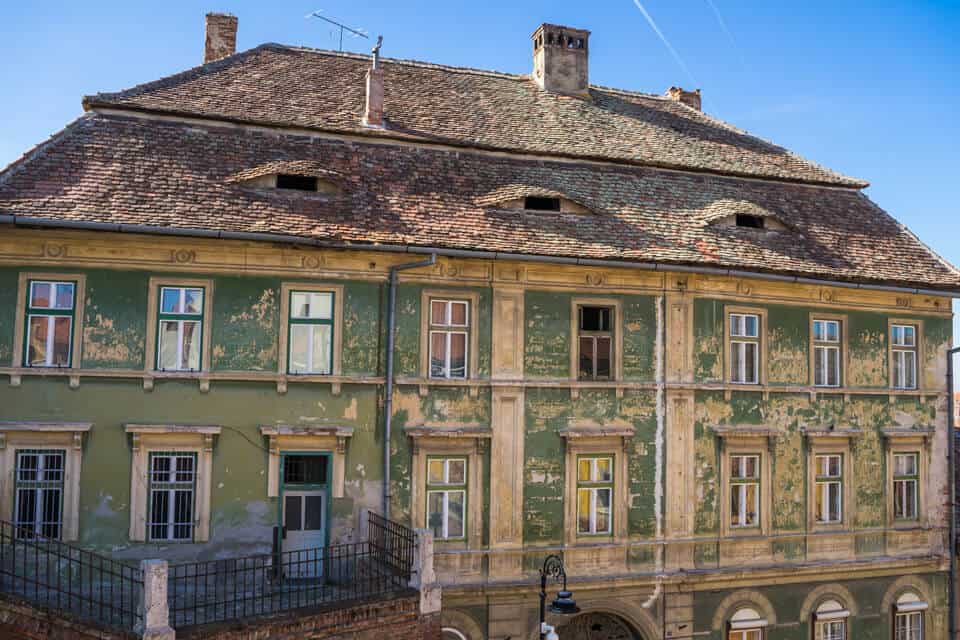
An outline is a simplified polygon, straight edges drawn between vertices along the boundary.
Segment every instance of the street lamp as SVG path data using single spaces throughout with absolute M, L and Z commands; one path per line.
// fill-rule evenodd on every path
M 562 582 L 562 588 L 558 593 L 556 599 L 551 603 L 549 610 L 553 613 L 561 615 L 572 615 L 578 613 L 580 610 L 567 587 L 567 578 L 562 559 L 557 555 L 549 555 L 545 560 L 540 572 L 541 584 L 540 595 L 540 640 L 559 640 L 552 626 L 546 625 L 545 619 L 547 594 L 546 589 L 548 577 L 557 582 Z

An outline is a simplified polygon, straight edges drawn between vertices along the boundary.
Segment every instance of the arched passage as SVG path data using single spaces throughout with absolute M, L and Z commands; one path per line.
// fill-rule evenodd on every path
M 558 628 L 558 635 L 565 640 L 643 640 L 642 636 L 636 631 L 622 618 L 613 614 L 604 612 L 591 612 L 578 615 Z

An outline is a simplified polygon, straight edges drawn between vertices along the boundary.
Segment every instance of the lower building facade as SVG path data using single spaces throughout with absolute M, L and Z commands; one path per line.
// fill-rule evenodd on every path
M 327 547 L 359 540 L 362 510 L 382 511 L 387 497 L 391 519 L 433 532 L 437 575 L 443 587 L 442 627 L 445 640 L 537 638 L 539 571 L 549 555 L 559 555 L 581 614 L 568 618 L 547 615 L 563 638 L 774 640 L 780 638 L 917 640 L 947 637 L 947 462 L 945 353 L 952 336 L 949 298 L 725 276 L 444 258 L 401 274 L 397 288 L 389 448 L 384 449 L 389 273 L 403 258 L 374 252 L 282 248 L 264 243 L 156 238 L 97 232 L 9 229 L 0 236 L 0 360 L 0 461 L 0 516 L 33 536 L 57 538 L 122 559 L 217 560 Z M 560 586 L 550 580 L 548 601 Z

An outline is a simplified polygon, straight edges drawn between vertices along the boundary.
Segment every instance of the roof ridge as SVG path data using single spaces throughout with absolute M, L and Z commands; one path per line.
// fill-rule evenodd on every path
M 497 77 L 508 79 L 526 81 L 531 80 L 531 73 L 516 73 L 466 66 L 430 62 L 416 59 L 381 57 L 380 62 L 421 68 L 434 69 L 487 77 Z M 266 43 L 260 46 L 307 52 L 334 57 L 341 57 L 362 60 L 370 60 L 371 56 L 367 54 L 339 51 L 296 45 L 287 45 L 280 43 Z M 590 83 L 590 88 L 607 92 L 645 97 L 654 99 L 669 100 L 671 98 L 659 94 Z
M 691 122 L 755 141 L 783 158 L 781 172 L 766 169 L 771 177 L 793 175 L 789 180 L 795 182 L 832 183 L 854 188 L 865 188 L 870 182 L 840 172 L 808 159 L 770 140 L 735 126 L 715 116 L 672 99 L 668 96 L 627 89 L 592 84 L 588 86 L 599 101 L 603 95 L 618 97 L 640 109 L 667 110 L 682 118 L 685 112 Z M 216 76 L 220 70 L 247 64 L 270 64 L 271 55 L 256 57 L 262 52 L 270 52 L 282 56 L 316 56 L 331 60 L 341 59 L 366 64 L 373 56 L 366 54 L 268 42 L 212 62 L 203 64 L 116 92 L 102 92 L 82 97 L 84 110 L 90 110 L 98 106 L 107 106 L 118 109 L 150 110 L 148 105 L 137 106 L 136 101 L 140 99 L 149 100 L 150 95 L 170 90 L 175 95 L 179 85 Z M 536 87 L 529 74 L 514 74 L 505 72 L 398 58 L 382 58 L 384 65 L 437 71 L 443 74 L 458 74 L 530 84 L 532 89 Z M 261 124 L 265 126 L 285 126 L 282 120 L 266 120 L 241 117 L 243 121 Z M 224 114 L 196 113 L 196 117 L 218 119 Z M 191 113 L 188 107 L 184 112 L 169 108 L 160 110 L 183 115 Z M 739 175 L 736 171 L 714 167 L 715 172 Z M 513 152 L 518 150 L 508 144 L 501 147 L 504 151 Z M 475 146 L 464 140 L 458 143 L 462 146 Z M 611 157 L 614 161 L 624 159 Z M 318 61 L 317 66 L 326 66 Z M 306 128 L 315 128 L 312 123 Z

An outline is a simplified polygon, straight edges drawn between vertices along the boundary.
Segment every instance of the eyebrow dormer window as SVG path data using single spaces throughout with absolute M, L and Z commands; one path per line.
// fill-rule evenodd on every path
M 530 210 L 547 211 L 561 211 L 561 203 L 559 198 L 555 197 L 527 196 L 524 200 L 524 209 Z
M 745 214 L 738 214 L 736 217 L 736 226 L 741 227 L 759 229 L 765 229 L 765 219 L 760 216 Z
M 315 176 L 307 176 L 287 174 L 277 174 L 276 179 L 276 188 L 293 190 L 314 192 L 318 191 L 318 178 Z

